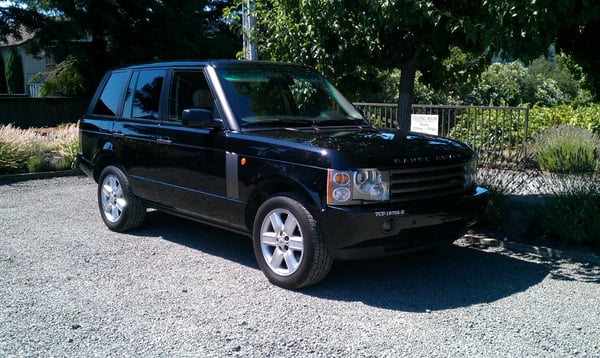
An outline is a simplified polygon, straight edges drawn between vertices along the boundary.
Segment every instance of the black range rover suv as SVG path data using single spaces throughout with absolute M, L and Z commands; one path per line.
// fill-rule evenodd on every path
M 480 215 L 487 201 L 487 191 L 474 184 L 476 168 L 475 154 L 467 145 L 449 139 L 416 133 L 374 128 L 323 76 L 306 67 L 286 64 L 240 61 L 182 61 L 147 64 L 116 69 L 106 73 L 86 113 L 80 120 L 79 162 L 81 169 L 98 183 L 97 197 L 101 216 L 109 230 L 120 231 L 133 229 L 143 224 L 147 208 L 153 208 L 252 236 L 256 258 L 261 269 L 272 283 L 287 288 L 297 288 L 318 282 L 326 276 L 334 260 L 378 257 L 450 243 L 461 236 Z

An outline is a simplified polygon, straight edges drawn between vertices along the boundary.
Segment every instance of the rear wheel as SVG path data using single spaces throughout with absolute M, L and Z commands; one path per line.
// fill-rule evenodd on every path
M 263 203 L 258 210 L 254 225 L 253 234 L 254 250 L 257 261 L 261 269 L 270 282 L 283 288 L 294 289 L 313 284 L 323 279 L 328 273 L 332 265 L 333 260 L 320 234 L 317 222 L 302 201 L 290 194 L 272 197 Z
M 114 166 L 107 166 L 102 172 L 99 179 L 97 192 L 98 198 L 98 203 L 101 216 L 106 226 L 111 230 L 120 232 L 136 228 L 142 225 L 145 219 L 146 209 L 141 200 L 134 195 L 130 188 L 128 180 L 122 170 Z

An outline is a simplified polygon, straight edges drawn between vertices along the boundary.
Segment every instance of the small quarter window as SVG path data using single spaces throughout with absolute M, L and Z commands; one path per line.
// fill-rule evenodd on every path
M 118 112 L 119 108 L 120 99 L 122 95 L 125 81 L 127 80 L 128 72 L 116 72 L 111 74 L 94 108 L 93 113 L 100 115 L 116 116 Z

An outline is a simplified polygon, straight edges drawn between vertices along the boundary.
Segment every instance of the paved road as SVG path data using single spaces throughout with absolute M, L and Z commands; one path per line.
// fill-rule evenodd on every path
M 458 244 L 443 250 L 376 261 L 337 263 L 328 278 L 318 285 L 295 293 L 269 285 L 254 261 L 250 239 L 155 212 L 143 229 L 126 234 L 111 233 L 103 226 L 95 204 L 95 184 L 87 178 L 71 177 L 31 181 L 0 186 L 0 357 L 54 356 L 59 357 L 156 356 L 333 357 L 401 357 L 461 356 L 468 357 L 600 357 L 600 266 L 568 259 L 550 259 L 506 249 L 487 250 Z

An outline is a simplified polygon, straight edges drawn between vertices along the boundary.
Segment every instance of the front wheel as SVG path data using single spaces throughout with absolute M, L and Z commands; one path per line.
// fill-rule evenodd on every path
M 333 260 L 320 234 L 317 222 L 300 200 L 291 195 L 273 197 L 264 202 L 258 209 L 254 224 L 253 235 L 254 250 L 257 261 L 261 269 L 270 282 L 283 288 L 294 289 L 313 284 L 323 279 L 328 273 L 332 265 Z
M 102 172 L 99 179 L 97 192 L 98 198 L 98 203 L 101 216 L 106 226 L 111 230 L 120 232 L 136 228 L 142 225 L 145 219 L 146 209 L 141 200 L 134 195 L 130 188 L 128 180 L 122 170 L 114 166 L 107 166 Z

